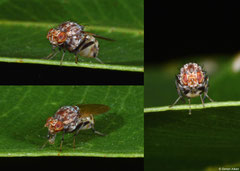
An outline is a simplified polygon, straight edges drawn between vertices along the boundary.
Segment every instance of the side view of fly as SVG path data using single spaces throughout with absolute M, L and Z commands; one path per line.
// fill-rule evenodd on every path
M 208 96 L 209 78 L 206 74 L 206 72 L 202 70 L 202 67 L 195 63 L 187 63 L 189 64 L 185 64 L 180 70 L 180 72 L 176 77 L 175 83 L 176 85 L 177 91 L 179 96 L 177 100 L 175 101 L 173 105 L 169 106 L 171 107 L 174 106 L 181 98 L 185 103 L 184 97 L 187 97 L 189 104 L 189 115 L 191 115 L 191 106 L 190 99 L 194 97 L 200 96 L 201 101 L 203 105 L 205 108 L 204 101 L 206 97 L 212 102 L 214 101 Z M 204 97 L 202 97 L 202 95 L 203 93 Z
M 56 57 L 57 53 L 63 50 L 63 53 L 61 59 L 60 65 L 63 65 L 62 64 L 66 50 L 75 55 L 75 63 L 79 62 L 78 61 L 78 55 L 85 57 L 91 58 L 95 58 L 98 62 L 103 63 L 97 56 L 98 56 L 99 48 L 99 44 L 96 38 L 100 38 L 105 40 L 114 41 L 111 39 L 107 38 L 88 32 L 84 31 L 84 26 L 78 24 L 74 22 L 68 21 L 61 24 L 56 28 L 54 28 L 50 29 L 47 35 L 47 38 L 52 46 L 52 48 L 53 52 L 48 55 L 45 59 L 52 59 L 55 55 Z M 58 49 L 57 51 L 55 50 Z
M 94 117 L 93 115 L 101 114 L 106 112 L 110 109 L 108 106 L 100 104 L 80 104 L 82 105 L 68 106 L 64 106 L 62 107 L 57 111 L 53 117 L 49 117 L 46 122 L 45 127 L 49 128 L 48 129 L 48 141 L 41 147 L 44 148 L 47 143 L 54 144 L 56 136 L 58 132 L 62 132 L 62 137 L 60 147 L 60 151 L 62 150 L 62 146 L 64 139 L 64 134 L 67 133 L 72 133 L 74 132 L 73 146 L 75 149 L 75 139 L 76 135 L 78 135 L 79 131 L 82 130 L 92 129 L 94 133 L 98 134 L 99 135 L 105 135 L 95 130 L 94 126 L 95 124 Z

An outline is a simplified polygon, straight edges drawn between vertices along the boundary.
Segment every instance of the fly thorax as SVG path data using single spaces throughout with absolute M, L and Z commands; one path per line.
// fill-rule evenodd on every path
M 191 98 L 199 96 L 202 92 L 202 90 L 195 89 L 191 89 L 189 92 L 189 93 L 186 94 L 186 96 Z

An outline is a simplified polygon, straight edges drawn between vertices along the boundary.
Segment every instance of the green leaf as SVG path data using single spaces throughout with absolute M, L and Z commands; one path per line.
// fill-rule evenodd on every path
M 240 130 L 239 122 L 240 118 L 239 112 L 240 82 L 240 70 L 233 67 L 239 65 L 239 56 L 229 56 L 225 57 L 219 56 L 208 57 L 201 57 L 189 58 L 184 61 L 174 61 L 157 66 L 145 66 L 145 112 L 145 168 L 149 170 L 212 170 L 221 167 L 239 167 L 240 159 L 239 155 L 240 140 L 239 136 Z M 178 97 L 177 91 L 175 85 L 175 75 L 178 74 L 180 68 L 186 63 L 193 61 L 202 65 L 209 75 L 209 81 L 210 85 L 208 95 L 216 102 L 210 102 L 206 97 L 205 102 L 205 109 L 202 105 L 199 97 L 191 99 L 192 115 L 188 114 L 189 104 L 182 105 L 181 101 L 175 106 L 169 108 Z
M 143 1 L 133 1 L 123 0 L 119 1 L 97 0 L 87 1 L 89 0 L 64 0 L 60 1 L 54 0 L 50 1 L 46 0 L 0 0 L 0 35 L 2 39 L 0 50 L 0 62 L 14 62 L 40 64 L 51 65 L 60 65 L 61 53 L 51 60 L 41 59 L 51 53 L 51 47 L 46 37 L 47 33 L 50 28 L 55 27 L 62 22 L 71 20 L 86 26 L 85 30 L 117 41 L 112 42 L 99 39 L 100 47 L 99 58 L 106 64 L 99 64 L 95 59 L 91 59 L 80 57 L 80 62 L 75 64 L 73 54 L 67 53 L 64 59 L 63 66 L 83 67 L 114 70 L 127 71 L 143 72 L 143 37 L 144 33 L 143 28 Z
M 143 157 L 143 86 L 1 86 L 0 89 L 1 98 L 0 103 L 1 107 L 0 120 L 1 127 L 0 128 L 0 156 L 86 156 L 113 157 Z M 93 134 L 91 130 L 80 131 L 79 135 L 76 138 L 76 149 L 73 148 L 73 134 L 66 134 L 63 145 L 62 153 L 59 150 L 61 139 L 61 133 L 58 134 L 54 145 L 47 144 L 46 147 L 41 150 L 42 145 L 47 141 L 47 134 L 48 130 L 44 126 L 48 117 L 53 116 L 56 111 L 62 106 L 77 104 L 103 104 L 107 105 L 111 108 L 109 112 L 95 116 L 95 129 L 100 132 L 106 134 L 106 136 L 101 136 Z
M 203 110 L 196 110 L 192 111 L 192 115 L 188 115 L 188 112 L 184 110 L 178 111 L 168 111 L 156 113 L 150 113 L 145 115 L 144 126 L 145 124 L 144 145 L 145 150 L 144 157 L 146 170 L 205 170 L 210 167 L 216 167 L 218 168 L 222 166 L 238 164 L 239 168 L 240 159 L 239 155 L 240 151 L 240 140 L 239 136 L 240 132 L 239 115 L 239 107 L 230 107 L 228 108 L 210 108 Z
M 202 109 L 218 107 L 225 107 L 240 106 L 240 101 L 230 101 L 226 102 L 218 102 L 204 103 L 204 108 L 202 104 L 197 104 L 191 105 L 191 110 L 198 109 Z M 157 112 L 172 110 L 189 110 L 189 105 L 176 105 L 172 107 L 167 106 L 159 107 L 152 107 L 146 108 L 144 109 L 144 113 Z

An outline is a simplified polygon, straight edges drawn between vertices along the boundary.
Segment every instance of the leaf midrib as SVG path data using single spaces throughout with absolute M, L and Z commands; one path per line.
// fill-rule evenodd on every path
M 86 29 L 93 30 L 93 29 L 97 31 L 115 32 L 128 33 L 135 34 L 141 36 L 145 35 L 144 34 L 144 31 L 141 29 L 136 29 L 128 28 L 118 27 L 100 26 L 96 26 L 92 25 L 90 26 L 86 26 L 85 25 Z M 38 27 L 51 28 L 55 26 L 59 25 L 59 23 L 45 22 L 41 22 L 23 21 L 16 21 L 0 20 L 0 25 L 20 26 L 34 26 Z
M 74 62 L 67 61 L 63 61 L 63 66 L 74 67 L 80 67 L 96 69 L 104 69 L 113 70 L 126 71 L 139 72 L 143 72 L 145 68 L 141 67 L 135 66 L 121 65 L 117 65 L 105 64 L 91 63 L 83 62 L 77 64 Z M 30 59 L 18 57 L 10 57 L 12 58 L 6 57 L 1 57 L 0 60 L 0 62 L 7 62 L 22 63 L 37 64 L 54 65 L 59 66 L 60 64 L 60 62 L 55 60 L 46 60 L 34 59 Z
M 167 111 L 172 110 L 189 110 L 189 105 L 187 104 L 185 105 L 177 105 L 170 108 L 169 106 L 154 107 L 150 107 L 144 108 L 144 113 L 159 112 Z M 227 101 L 225 102 L 217 102 L 205 103 L 205 108 L 209 108 L 222 107 L 229 107 L 240 106 L 240 101 Z M 192 110 L 197 109 L 204 109 L 202 104 L 191 104 L 191 108 Z
M 125 157 L 132 158 L 140 158 L 144 157 L 144 155 L 140 153 L 82 153 L 78 151 L 74 152 L 62 152 L 58 151 L 60 152 L 40 152 L 36 153 L 26 152 L 16 152 L 10 153 L 12 152 L 6 153 L 2 152 L 1 154 L 0 152 L 0 157 L 14 157 L 29 156 L 33 157 L 44 156 L 77 156 L 94 157 L 107 157 L 116 158 L 114 157 L 120 158 L 118 157 L 125 158 Z

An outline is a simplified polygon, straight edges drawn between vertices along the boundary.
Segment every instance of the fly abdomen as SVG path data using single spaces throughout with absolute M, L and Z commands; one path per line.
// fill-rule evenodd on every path
M 92 124 L 88 121 L 84 122 L 82 122 L 77 126 L 75 130 L 82 130 L 91 129 L 92 128 Z
M 77 48 L 77 54 L 84 57 L 95 58 L 97 57 L 99 50 L 99 46 L 98 42 L 93 36 L 87 35 L 83 38 L 83 40 L 82 41 Z

